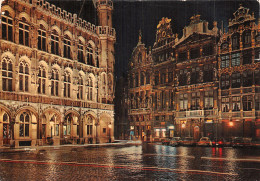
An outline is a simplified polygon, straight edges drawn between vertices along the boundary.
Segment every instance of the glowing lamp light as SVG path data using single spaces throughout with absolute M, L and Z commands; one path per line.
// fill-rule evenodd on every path
M 184 124 L 183 123 L 181 127 L 184 128 L 187 126 Z
M 235 124 L 233 122 L 229 122 L 229 126 L 231 127 Z

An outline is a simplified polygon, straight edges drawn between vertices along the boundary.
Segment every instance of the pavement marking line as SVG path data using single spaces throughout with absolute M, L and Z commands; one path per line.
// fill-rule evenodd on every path
M 219 158 L 205 157 L 201 157 L 201 159 L 205 159 L 219 161 L 234 161 L 249 162 L 260 162 L 260 160 L 254 159 L 234 159 L 230 158 L 232 159 L 228 158 Z
M 51 162 L 32 160 L 18 160 L 4 159 L 0 159 L 0 162 L 13 163 L 21 163 L 30 164 L 49 165 L 60 165 L 77 166 L 94 167 L 99 168 L 97 167 L 104 168 L 119 168 L 123 169 L 140 170 L 152 171 L 171 172 L 177 173 L 196 174 L 213 175 L 226 176 L 236 176 L 239 174 L 231 173 L 225 173 L 212 171 L 202 170 L 194 170 L 176 169 L 170 168 L 150 167 L 135 166 L 123 165 L 116 165 L 106 164 L 88 163 L 68 162 Z
M 172 157 L 182 157 L 191 158 L 195 158 L 195 156 L 191 156 L 181 155 L 171 155 L 157 154 L 144 154 L 144 156 L 159 156 Z

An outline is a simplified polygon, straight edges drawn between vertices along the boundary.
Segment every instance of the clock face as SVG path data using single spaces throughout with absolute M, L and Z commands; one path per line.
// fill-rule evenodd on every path
M 164 30 L 162 33 L 162 37 L 165 37 L 166 36 L 166 32 Z

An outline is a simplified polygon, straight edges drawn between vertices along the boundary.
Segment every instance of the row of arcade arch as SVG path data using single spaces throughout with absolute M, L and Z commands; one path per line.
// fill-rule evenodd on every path
M 17 147 L 22 146 L 54 145 L 67 144 L 101 143 L 113 141 L 113 121 L 111 117 L 108 113 L 102 113 L 99 117 L 92 111 L 87 111 L 85 114 L 81 115 L 75 110 L 68 110 L 64 115 L 54 108 L 48 108 L 41 112 L 36 111 L 32 106 L 24 106 L 16 111 L 12 111 L 0 104 L 0 145 L 8 145 Z

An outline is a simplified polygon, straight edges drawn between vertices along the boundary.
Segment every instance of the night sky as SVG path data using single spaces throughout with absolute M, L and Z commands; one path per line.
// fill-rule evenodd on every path
M 150 1 L 144 0 L 134 1 L 114 0 L 113 24 L 117 34 L 117 41 L 115 45 L 115 60 L 116 58 L 115 72 L 116 78 L 126 73 L 128 61 L 131 57 L 131 54 L 138 41 L 139 30 L 141 29 L 142 33 L 142 40 L 146 47 L 153 46 L 155 39 L 157 25 L 162 17 L 167 17 L 173 20 L 171 22 L 173 33 L 178 33 L 180 39 L 182 35 L 182 29 L 190 23 L 190 17 L 196 14 L 200 14 L 202 20 L 205 20 L 209 22 L 209 29 L 211 29 L 213 25 L 213 21 L 217 21 L 219 30 L 221 27 L 222 21 L 227 31 L 228 20 L 234 18 L 233 14 L 239 7 L 241 3 L 245 7 L 250 9 L 249 13 L 255 12 L 256 22 L 259 15 L 259 2 L 256 0 L 232 1 L 175 1 L 171 0 L 165 1 Z M 55 0 L 50 2 L 72 13 L 80 14 L 80 17 L 96 25 L 98 21 L 95 9 L 91 0 L 65 1 L 67 0 Z

